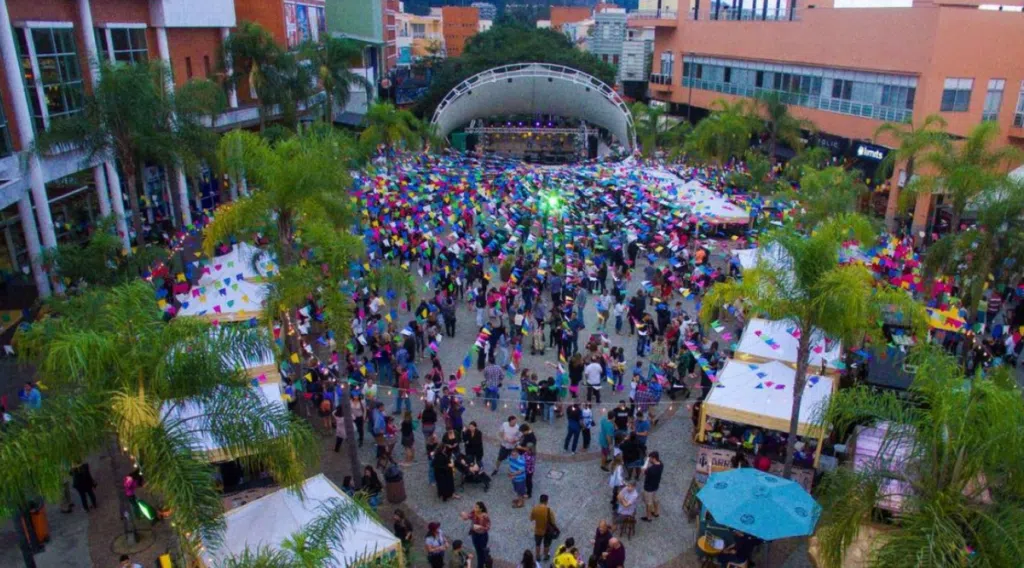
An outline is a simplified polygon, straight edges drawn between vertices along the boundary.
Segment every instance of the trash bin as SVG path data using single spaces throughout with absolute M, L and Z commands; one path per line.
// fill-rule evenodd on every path
M 47 543 L 50 539 L 50 533 L 47 515 L 44 504 L 30 510 L 29 515 L 31 521 L 32 529 L 36 537 L 36 541 L 40 543 Z
M 407 498 L 404 483 L 404 475 L 400 467 L 395 464 L 391 464 L 384 472 L 385 486 L 385 495 L 388 502 L 394 504 L 403 503 Z

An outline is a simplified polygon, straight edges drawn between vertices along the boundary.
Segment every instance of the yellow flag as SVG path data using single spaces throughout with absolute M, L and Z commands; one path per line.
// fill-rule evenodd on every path
M 294 353 L 292 353 L 290 359 L 291 363 L 296 364 L 300 362 L 298 355 Z

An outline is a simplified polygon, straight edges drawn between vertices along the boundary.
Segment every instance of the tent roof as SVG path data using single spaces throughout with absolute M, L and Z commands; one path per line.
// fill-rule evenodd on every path
M 707 416 L 779 431 L 788 431 L 792 406 L 795 371 L 784 364 L 774 361 L 760 364 L 729 360 L 718 374 L 716 385 L 711 390 L 704 404 Z M 834 381 L 827 376 L 809 375 L 800 406 L 800 422 L 798 432 L 801 436 L 818 435 L 820 428 L 811 422 L 819 405 L 827 404 L 834 387 Z
M 762 361 L 774 360 L 795 365 L 797 357 L 799 330 L 796 325 L 785 321 L 774 321 L 758 318 L 750 319 L 735 350 L 737 360 Z M 841 362 L 841 343 L 833 341 L 826 341 L 821 332 L 816 330 L 813 338 L 809 362 L 811 370 L 818 370 L 824 360 L 827 369 L 837 370 L 837 364 Z
M 161 410 L 161 415 L 164 420 L 176 421 L 193 419 L 203 416 L 205 409 L 203 403 L 195 400 L 187 400 L 172 404 L 167 402 Z M 232 459 L 223 449 L 218 441 L 213 438 L 207 431 L 195 431 L 193 435 L 193 448 L 206 454 L 209 461 L 215 463 Z M 278 405 L 281 412 L 287 412 L 282 396 L 281 386 L 279 382 L 267 382 L 252 387 L 253 394 L 261 398 L 268 403 Z
M 231 279 L 226 282 L 219 280 L 216 284 L 195 286 L 190 292 L 175 296 L 181 305 L 178 316 L 193 316 L 222 321 L 241 321 L 260 316 L 263 310 L 263 303 L 268 287 L 264 284 L 255 284 L 245 280 Z
M 232 282 L 242 279 L 252 281 L 260 280 L 274 273 L 277 268 L 272 254 L 267 251 L 244 242 L 238 244 L 228 253 L 214 257 L 208 261 L 203 261 L 199 269 L 201 273 L 198 284 L 202 286 L 224 284 L 225 279 Z
M 333 499 L 351 503 L 351 498 L 342 492 L 321 473 L 306 480 L 302 487 L 304 498 L 300 498 L 292 491 L 281 489 L 226 513 L 224 517 L 226 528 L 222 546 L 215 550 L 209 550 L 202 556 L 206 566 L 215 566 L 232 556 L 240 554 L 247 548 L 254 549 L 263 545 L 278 551 L 283 541 L 318 517 L 321 505 Z M 343 568 L 361 556 L 374 556 L 390 550 L 400 553 L 401 543 L 388 529 L 364 513 L 360 513 L 359 520 L 343 532 L 344 550 L 333 549 L 333 566 Z

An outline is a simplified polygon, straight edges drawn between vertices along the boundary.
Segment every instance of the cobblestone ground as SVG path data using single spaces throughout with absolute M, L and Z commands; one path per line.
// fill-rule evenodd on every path
M 532 425 L 538 437 L 538 457 L 533 499 L 523 509 L 512 509 L 513 490 L 507 475 L 507 466 L 503 466 L 488 494 L 478 485 L 467 486 L 460 499 L 442 503 L 428 480 L 421 433 L 417 432 L 416 461 L 403 467 L 408 498 L 402 507 L 413 514 L 417 531 L 415 566 L 425 565 L 422 555 L 422 536 L 426 521 L 439 521 L 450 539 L 462 538 L 470 548 L 467 522 L 459 519 L 459 512 L 469 510 L 477 499 L 485 503 L 492 517 L 490 546 L 497 565 L 516 566 L 524 550 L 532 547 L 533 526 L 528 513 L 540 494 L 548 493 L 564 538 L 574 537 L 587 556 L 591 551 L 590 541 L 600 519 L 612 519 L 607 473 L 599 469 L 600 457 L 595 436 L 591 450 L 572 455 L 562 451 L 566 428 L 564 417 L 551 424 L 539 421 Z M 638 522 L 633 538 L 624 538 L 629 568 L 698 566 L 694 548 L 697 526 L 687 520 L 681 509 L 682 499 L 695 470 L 695 455 L 689 409 L 684 401 L 672 403 L 665 397 L 659 411 L 666 413 L 650 436 L 648 449 L 659 451 L 666 468 L 659 494 L 662 505 L 661 517 L 650 523 Z M 466 424 L 475 420 L 485 435 L 485 463 L 490 470 L 497 455 L 497 433 L 501 423 L 513 414 L 523 421 L 518 409 L 519 391 L 506 388 L 519 380 L 506 381 L 497 411 L 492 412 L 467 388 Z M 459 308 L 456 338 L 444 338 L 439 354 L 446 375 L 458 368 L 476 336 L 475 312 L 465 305 Z M 802 542 L 777 543 L 770 552 L 768 566 L 806 566 L 806 554 L 801 554 Z M 553 376 L 557 353 L 549 348 L 544 356 L 532 356 L 526 348 L 519 368 L 535 369 L 540 377 Z M 338 483 L 347 472 L 347 457 L 328 450 L 322 466 Z M 636 338 L 628 336 L 628 325 L 624 335 L 609 334 L 611 345 L 626 347 L 627 369 L 635 362 Z M 597 317 L 591 300 L 584 313 L 587 329 L 581 335 L 581 346 L 596 329 Z M 628 400 L 628 392 L 614 392 L 607 386 L 601 390 L 606 413 L 619 400 Z M 468 387 L 479 384 L 483 376 L 473 365 L 461 383 Z M 375 462 L 372 439 L 359 452 L 364 464 Z M 393 397 L 381 386 L 379 398 L 385 402 L 390 413 L 394 408 Z M 390 508 L 382 506 L 381 516 L 390 523 Z M 688 313 L 694 314 L 694 301 L 683 302 Z M 422 409 L 422 402 L 415 399 L 413 409 L 416 414 Z M 430 366 L 428 361 L 418 362 L 421 373 Z M 634 276 L 631 288 L 636 289 L 641 278 Z M 333 449 L 333 442 L 325 442 L 325 448 Z

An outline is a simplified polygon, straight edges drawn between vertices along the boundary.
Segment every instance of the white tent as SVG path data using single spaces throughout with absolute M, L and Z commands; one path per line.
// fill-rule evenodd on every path
M 225 513 L 224 517 L 226 528 L 222 545 L 215 550 L 208 550 L 201 556 L 207 567 L 216 566 L 230 557 L 242 554 L 246 548 L 253 549 L 264 546 L 278 551 L 283 541 L 318 517 L 321 513 L 320 508 L 334 499 L 348 503 L 352 500 L 321 473 L 306 480 L 303 486 L 304 499 L 283 488 Z M 385 527 L 362 512 L 359 519 L 342 533 L 343 549 L 332 549 L 333 557 L 331 566 L 342 568 L 361 558 L 380 556 L 386 554 L 402 555 L 401 541 Z
M 174 403 L 166 402 L 161 410 L 161 416 L 163 420 L 172 422 L 193 420 L 203 416 L 207 412 L 201 402 L 190 400 Z M 215 463 L 233 459 L 207 431 L 199 430 L 193 433 L 193 448 L 205 454 L 208 460 Z M 282 395 L 281 382 L 264 382 L 256 386 L 251 387 L 253 395 L 272 405 L 277 406 L 282 413 L 287 411 Z
M 750 217 L 746 208 L 733 203 L 721 195 L 709 189 L 702 182 L 695 180 L 686 181 L 679 180 L 667 186 L 668 194 L 678 203 L 687 207 L 691 213 L 706 222 L 725 224 L 745 224 L 750 222 Z
M 243 279 L 206 285 L 198 285 L 187 293 L 175 296 L 181 305 L 178 315 L 202 317 L 209 320 L 228 321 L 241 321 L 260 316 L 263 310 L 263 304 L 268 285 L 251 283 Z
M 779 362 L 752 363 L 729 359 L 717 376 L 717 381 L 702 405 L 702 412 L 708 417 L 780 431 L 788 431 L 792 411 L 795 370 Z M 818 408 L 828 404 L 835 382 L 827 376 L 809 375 L 804 390 L 800 408 L 798 435 L 820 437 L 821 429 L 812 422 Z
M 775 360 L 795 366 L 797 358 L 798 340 L 802 332 L 795 324 L 784 321 L 771 321 L 755 317 L 748 322 L 735 350 L 735 358 L 747 362 L 764 362 Z M 811 371 L 818 371 L 823 361 L 827 371 L 836 372 L 841 362 L 841 346 L 839 342 L 827 339 L 820 331 L 815 330 L 812 339 L 809 362 Z
M 201 273 L 198 282 L 200 286 L 223 285 L 242 280 L 258 281 L 275 273 L 277 269 L 276 263 L 271 253 L 247 243 L 239 243 L 229 252 L 223 255 L 217 256 L 208 261 L 203 261 L 200 268 Z

